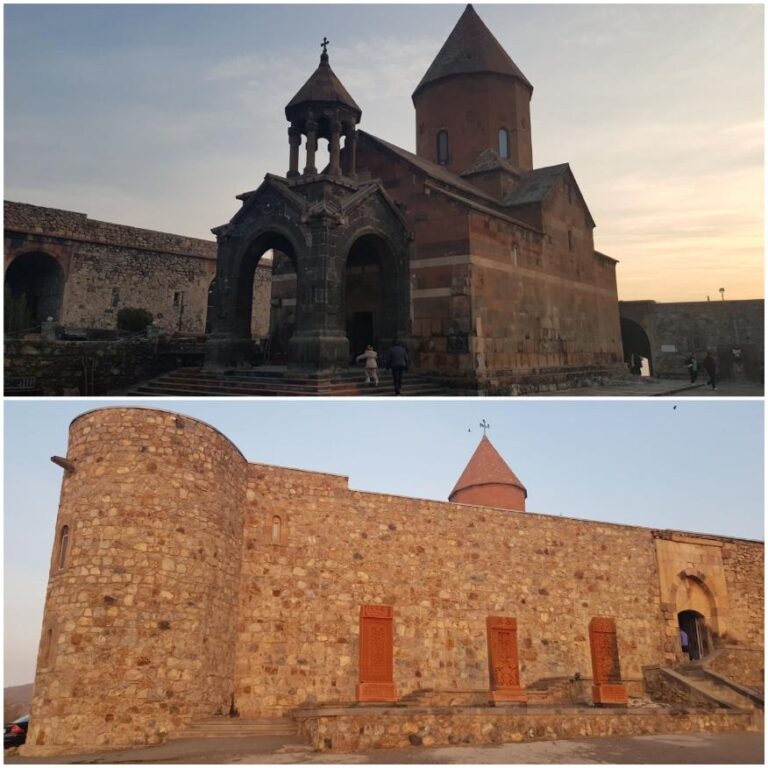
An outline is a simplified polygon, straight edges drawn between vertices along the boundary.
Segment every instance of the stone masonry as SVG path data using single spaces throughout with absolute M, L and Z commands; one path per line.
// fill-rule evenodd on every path
M 726 627 L 728 647 L 763 647 L 763 545 L 759 542 L 661 531 L 483 506 L 423 500 L 349 490 L 347 477 L 251 463 L 218 431 L 191 418 L 144 408 L 108 408 L 81 415 L 71 425 L 44 620 L 27 754 L 44 756 L 98 747 L 156 743 L 193 720 L 237 710 L 243 718 L 279 717 L 300 708 L 351 704 L 357 697 L 361 605 L 392 607 L 393 681 L 398 700 L 429 690 L 488 697 L 487 625 L 489 615 L 516 618 L 520 684 L 530 691 L 575 678 L 590 683 L 589 623 L 596 616 L 614 619 L 622 679 L 631 695 L 642 693 L 643 667 L 673 662 L 680 654 L 669 642 L 668 603 L 674 595 L 706 594 L 700 609 L 716 640 L 718 627 Z M 686 560 L 700 547 L 694 568 L 671 569 L 677 546 Z M 661 573 L 671 573 L 677 581 L 662 593 Z

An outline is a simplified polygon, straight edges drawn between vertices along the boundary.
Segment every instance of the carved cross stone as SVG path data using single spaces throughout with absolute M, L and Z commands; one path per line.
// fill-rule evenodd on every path
M 527 695 L 524 688 L 520 686 L 520 681 L 517 646 L 517 632 L 516 619 L 511 617 L 488 616 L 486 620 L 488 644 L 489 670 L 490 680 L 490 702 L 496 703 L 527 705 Z
M 590 621 L 589 631 L 593 676 L 593 699 L 596 706 L 601 707 L 615 706 L 626 707 L 628 703 L 627 691 L 621 680 L 615 621 L 613 618 L 595 617 Z
M 392 606 L 374 605 L 362 605 L 360 612 L 360 681 L 357 687 L 357 701 L 362 702 L 396 702 L 397 698 L 393 680 L 393 610 Z

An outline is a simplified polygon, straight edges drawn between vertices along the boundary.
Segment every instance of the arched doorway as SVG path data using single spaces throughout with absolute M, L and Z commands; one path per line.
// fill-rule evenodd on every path
M 270 301 L 268 359 L 271 363 L 280 364 L 288 363 L 289 358 L 290 342 L 296 326 L 297 275 L 293 260 L 282 251 L 274 251 L 272 256 Z
M 402 309 L 397 290 L 397 273 L 396 262 L 391 247 L 385 239 L 375 234 L 366 234 L 356 239 L 349 251 L 346 264 L 344 300 L 345 304 L 345 323 L 351 359 L 363 352 L 368 344 L 372 344 L 382 358 L 398 334 L 399 313 Z
M 624 360 L 631 372 L 637 375 L 651 376 L 653 371 L 650 341 L 644 329 L 634 320 L 620 317 L 622 341 L 624 353 Z
M 5 316 L 5 332 L 35 331 L 40 329 L 40 324 L 48 318 L 60 320 L 64 287 L 64 273 L 58 261 L 44 252 L 34 252 L 18 256 L 6 270 L 5 279 L 6 309 Z M 20 327 L 29 322 L 28 327 Z
M 707 656 L 711 651 L 711 640 L 705 617 L 696 610 L 685 610 L 678 613 L 678 624 L 680 631 L 680 641 L 683 654 L 692 660 L 699 660 Z

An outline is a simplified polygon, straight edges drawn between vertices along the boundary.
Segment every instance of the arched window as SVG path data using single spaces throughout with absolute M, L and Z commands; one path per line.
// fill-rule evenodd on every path
M 437 153 L 438 163 L 442 165 L 447 165 L 449 160 L 448 134 L 446 130 L 443 129 L 438 132 L 437 137 Z
M 502 127 L 498 132 L 499 154 L 502 159 L 509 159 L 510 155 L 509 140 L 509 133 L 507 129 Z
M 272 544 L 281 544 L 281 534 L 282 524 L 280 516 L 273 516 L 272 523 Z
M 66 559 L 69 540 L 69 527 L 65 524 L 61 530 L 59 544 L 58 570 L 64 569 L 66 563 Z

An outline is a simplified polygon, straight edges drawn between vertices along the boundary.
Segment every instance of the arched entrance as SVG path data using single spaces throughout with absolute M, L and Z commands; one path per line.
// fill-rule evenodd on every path
M 39 330 L 40 324 L 48 318 L 60 320 L 64 287 L 64 273 L 58 261 L 44 252 L 32 252 L 17 257 L 6 270 L 5 281 L 6 306 L 5 319 L 6 332 L 14 332 Z M 29 322 L 28 327 L 20 327 Z
M 350 358 L 354 358 L 363 352 L 368 344 L 372 344 L 382 358 L 398 334 L 399 313 L 403 310 L 397 288 L 398 278 L 396 261 L 392 248 L 384 238 L 375 234 L 365 234 L 356 239 L 349 250 L 346 264 L 344 297 L 346 334 L 349 341 Z
M 678 623 L 680 631 L 680 641 L 683 654 L 692 660 L 699 660 L 707 656 L 711 651 L 711 643 L 710 634 L 704 616 L 696 610 L 685 610 L 678 613 Z
M 651 351 L 651 345 L 647 333 L 636 321 L 621 316 L 620 320 L 624 360 L 631 372 L 637 375 L 651 376 L 653 371 Z
M 270 310 L 268 330 L 269 336 L 267 351 L 267 361 L 277 364 L 284 364 L 289 361 L 290 344 L 296 325 L 297 274 L 293 260 L 289 256 L 279 251 L 274 251 L 271 272 L 270 303 Z

